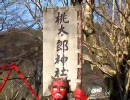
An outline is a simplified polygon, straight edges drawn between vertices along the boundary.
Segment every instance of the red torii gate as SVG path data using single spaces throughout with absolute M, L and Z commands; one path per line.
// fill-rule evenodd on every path
M 32 88 L 30 84 L 27 80 L 23 74 L 19 69 L 17 65 L 14 63 L 12 64 L 7 65 L 3 66 L 0 66 L 0 70 L 6 71 L 10 70 L 9 71 L 5 79 L 4 78 L 4 82 L 0 85 L 0 92 L 3 90 L 8 80 L 11 75 L 12 71 L 14 70 L 18 73 L 20 77 L 24 82 L 28 88 L 31 92 L 32 94 L 36 99 L 36 100 L 40 100 L 39 96 L 37 94 L 33 88 Z

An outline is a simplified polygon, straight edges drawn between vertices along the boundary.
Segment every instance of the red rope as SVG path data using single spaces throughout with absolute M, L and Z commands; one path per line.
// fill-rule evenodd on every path
M 34 90 L 26 79 L 25 77 L 19 69 L 18 66 L 14 65 L 12 65 L 12 68 L 18 73 L 20 77 L 24 82 L 33 95 L 36 99 L 36 100 L 40 100 L 39 96 L 36 94 L 35 90 Z
M 6 84 L 12 72 L 12 69 L 11 69 L 8 74 L 4 80 L 3 84 L 1 85 L 0 86 L 0 93 L 4 88 L 4 87 Z
M 10 67 L 10 65 L 5 65 L 7 66 L 0 66 L 0 70 L 10 70 L 11 65 Z
M 3 90 L 12 72 L 14 70 L 18 73 L 20 77 L 24 82 L 28 88 L 31 92 L 34 97 L 37 99 L 35 100 L 40 100 L 39 96 L 37 95 L 35 91 L 31 86 L 25 77 L 19 69 L 17 65 L 15 64 L 11 64 L 8 66 L 9 65 L 5 66 L 0 66 L 0 70 L 9 70 L 10 68 L 10 70 L 7 76 L 4 80 L 3 84 L 1 85 L 0 86 L 0 92 Z

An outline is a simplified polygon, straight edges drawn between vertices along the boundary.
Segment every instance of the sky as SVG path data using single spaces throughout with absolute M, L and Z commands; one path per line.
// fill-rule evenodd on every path
M 7 2 L 5 3 L 12 2 L 16 2 L 16 3 L 10 6 L 6 9 L 8 12 L 8 16 L 6 20 L 6 24 L 10 25 L 7 27 L 15 27 L 17 28 L 26 27 L 26 25 L 30 26 L 33 22 L 34 24 L 34 21 L 29 11 L 23 4 L 24 0 L 4 0 Z M 48 6 L 49 7 L 54 7 L 56 6 L 61 7 L 66 6 L 61 2 L 64 0 L 51 0 L 51 1 L 51 3 L 48 3 L 50 0 L 41 0 L 41 1 L 43 8 Z M 1 2 L 3 0 L 0 0 L 0 7 L 1 9 L 2 7 L 3 11 L 0 9 L 0 28 L 1 26 L 1 20 L 2 16 L 3 18 L 5 17 L 1 11 L 3 12 L 4 10 L 4 13 L 6 13 L 5 11 L 2 6 L 4 4 L 2 3 Z M 37 24 L 32 27 L 35 29 L 39 29 L 38 25 Z M 35 5 L 33 4 L 31 4 L 31 8 L 34 9 L 35 7 Z M 98 18 L 94 17 L 94 21 L 95 20 Z M 10 13 L 10 11 L 12 11 L 13 9 L 13 12 Z M 70 2 L 69 0 L 69 4 L 70 6 Z M 27 25 L 26 23 L 27 21 Z M 22 4 L 19 4 L 20 3 Z M 17 17 L 19 18 L 16 18 Z M 41 20 L 42 22 L 42 19 Z
M 12 27 L 18 28 L 27 27 L 28 24 L 28 26 L 33 25 L 31 24 L 35 22 L 34 21 L 29 11 L 23 4 L 19 4 L 19 3 L 23 3 L 23 0 L 17 0 L 20 1 L 21 2 L 16 2 L 15 4 L 11 5 L 12 4 L 10 3 L 10 6 L 7 7 L 7 6 L 9 2 L 15 2 L 16 0 L 5 0 L 3 4 L 3 2 L 0 2 L 0 28 L 1 28 L 3 24 L 2 24 L 7 14 L 7 17 L 4 23 L 4 25 L 5 25 L 3 30 L 5 30 L 10 27 L 14 28 Z M 38 25 L 37 24 L 32 27 L 35 29 L 39 29 Z M 31 3 L 31 8 L 34 9 L 35 6 L 32 4 Z M 35 10 L 31 10 L 33 11 Z

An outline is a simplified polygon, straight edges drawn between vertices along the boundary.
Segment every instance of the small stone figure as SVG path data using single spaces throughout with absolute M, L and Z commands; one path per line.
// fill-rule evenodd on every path
M 49 99 L 50 100 L 72 100 L 72 99 L 68 97 L 69 91 L 69 82 L 65 79 L 59 78 L 55 78 L 57 79 L 54 79 L 49 87 L 51 94 L 51 95 Z M 76 100 L 89 100 L 88 97 L 85 92 L 78 87 L 77 87 L 74 92 L 73 94 L 75 99 Z

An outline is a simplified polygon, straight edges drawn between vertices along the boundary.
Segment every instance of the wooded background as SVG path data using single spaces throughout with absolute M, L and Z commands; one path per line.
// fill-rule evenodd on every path
M 72 6 L 76 6 L 80 5 L 83 7 L 82 20 L 84 39 L 83 45 L 84 47 L 83 53 L 84 63 L 88 63 L 82 68 L 85 69 L 90 68 L 94 72 L 96 68 L 103 74 L 103 78 L 109 80 L 108 83 L 110 83 L 109 88 L 110 92 L 110 96 L 112 100 L 128 100 L 130 97 L 129 90 L 130 92 L 130 68 L 129 70 L 130 62 L 129 58 L 130 50 L 130 21 L 130 1 L 128 0 L 83 0 L 85 1 L 79 0 L 63 0 L 59 1 L 51 0 L 17 0 L 19 1 L 11 0 L 0 1 L 0 40 L 1 40 L 0 45 L 0 54 L 1 58 L 0 60 L 1 64 L 6 64 L 14 61 L 20 64 L 18 66 L 22 66 L 22 63 L 29 62 L 26 68 L 30 68 L 30 65 L 32 65 L 30 70 L 24 72 L 29 74 L 27 76 L 33 77 L 37 75 L 40 76 L 42 67 L 42 58 L 38 51 L 32 56 L 31 52 L 33 52 L 36 50 L 42 50 L 42 35 L 38 32 L 43 29 L 44 23 L 42 13 L 43 9 L 47 7 L 54 7 L 60 6 L 58 7 L 65 6 L 67 7 Z M 0 93 L 0 97 L 6 98 L 2 100 L 8 100 L 19 92 L 14 92 L 11 87 L 10 94 L 13 96 L 8 96 L 6 92 Z M 40 73 L 40 75 L 34 74 L 36 72 Z M 40 67 L 37 67 L 39 63 L 40 63 Z M 5 74 L 1 72 L 1 75 Z M 30 81 L 34 79 L 30 78 Z M 12 81 L 17 81 L 13 79 Z M 29 92 L 25 95 L 27 96 Z M 37 57 L 34 56 L 38 56 L 38 60 Z M 40 86 L 42 86 L 41 82 Z M 23 93 L 19 93 L 19 95 L 21 94 Z M 32 98 L 29 100 L 33 100 Z M 23 33 L 25 36 L 24 38 Z M 27 97 L 22 96 L 25 98 Z M 40 48 L 39 46 L 40 43 Z

